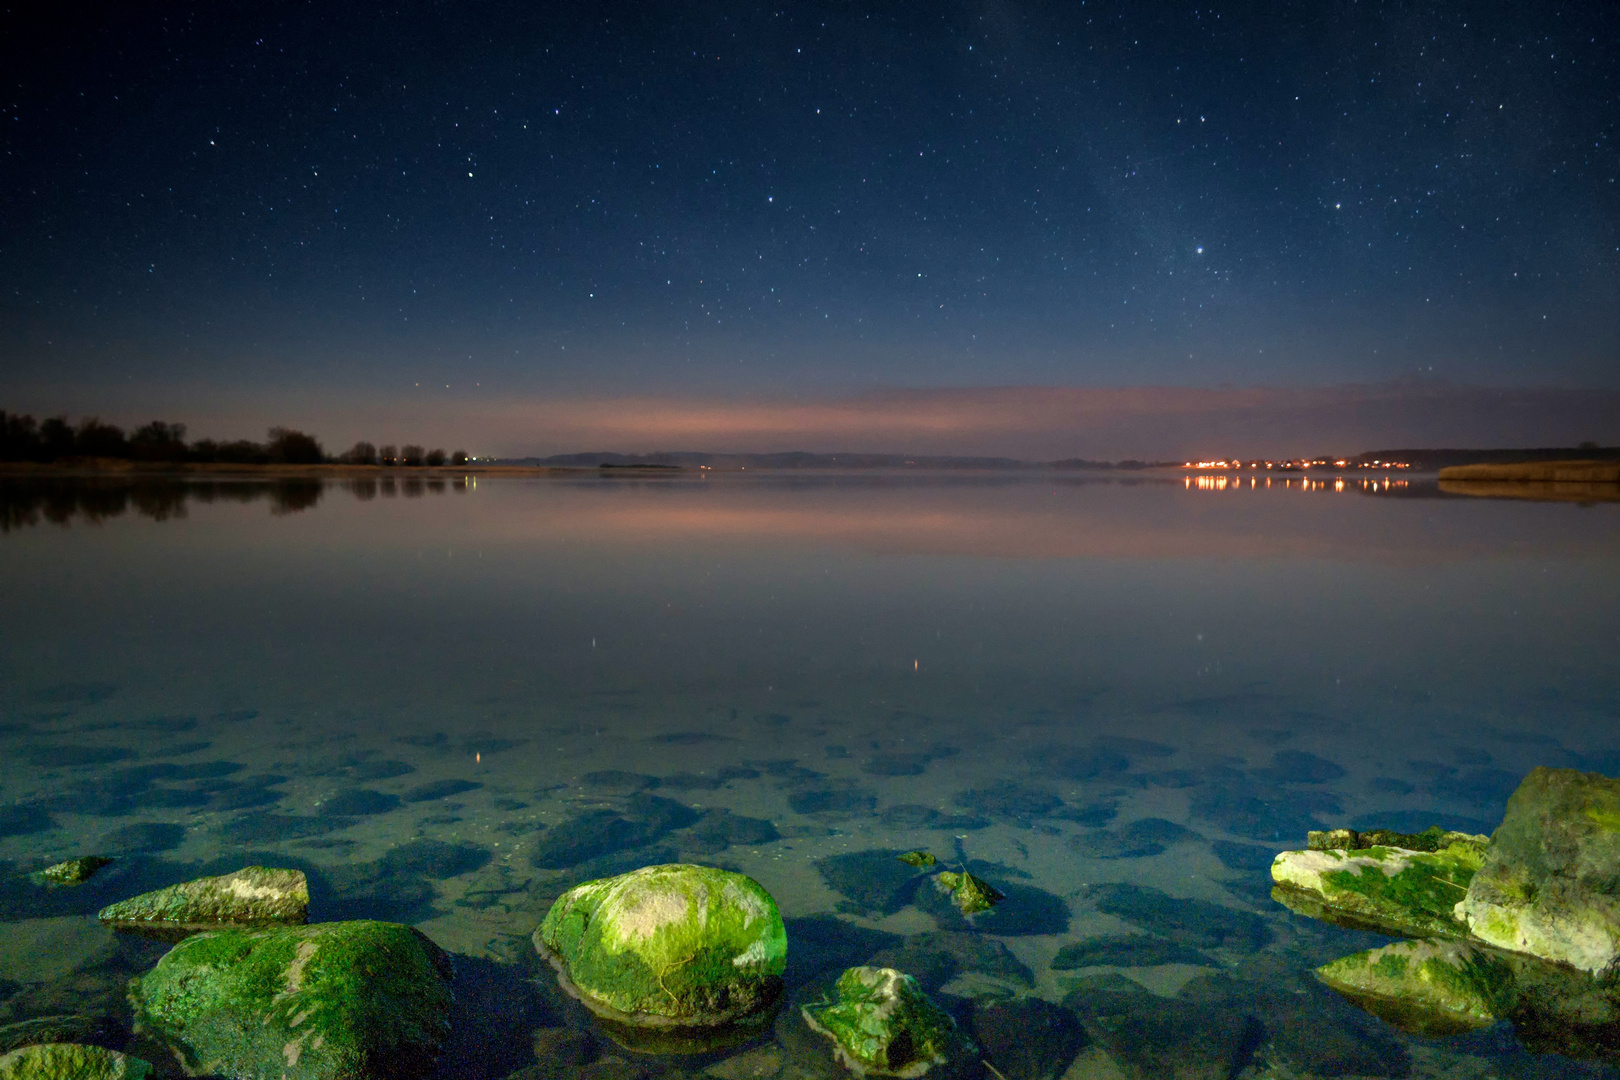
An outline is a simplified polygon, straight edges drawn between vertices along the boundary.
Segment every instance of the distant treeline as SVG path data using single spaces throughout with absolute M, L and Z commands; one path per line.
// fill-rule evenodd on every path
M 38 422 L 33 416 L 0 411 L 0 461 L 52 462 L 78 458 L 97 458 L 162 463 L 290 464 L 294 465 L 331 463 L 415 467 L 465 464 L 469 458 L 464 451 L 427 450 L 416 444 L 378 446 L 363 440 L 341 454 L 329 456 L 314 436 L 284 427 L 270 428 L 266 442 L 200 440 L 186 442 L 186 425 L 155 420 L 129 433 L 97 418 L 84 418 L 74 425 L 63 415 Z

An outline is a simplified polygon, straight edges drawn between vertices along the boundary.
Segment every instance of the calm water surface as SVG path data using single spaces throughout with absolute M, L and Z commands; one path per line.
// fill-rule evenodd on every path
M 1385 940 L 1298 919 L 1269 899 L 1269 858 L 1325 824 L 1490 831 L 1523 772 L 1541 763 L 1620 773 L 1620 506 L 1453 497 L 1420 480 L 1387 490 L 1055 477 L 864 474 L 374 482 L 0 482 L 0 1023 L 70 1011 L 127 1024 L 122 987 L 162 950 L 103 932 L 90 916 L 111 898 L 256 861 L 307 870 L 317 918 L 379 917 L 411 922 L 459 957 L 460 1017 L 443 1076 L 620 1079 L 703 1072 L 727 1080 L 834 1076 L 836 1067 L 786 1008 L 772 1035 L 749 1048 L 684 1059 L 634 1054 L 601 1037 L 539 969 L 527 939 L 554 896 L 578 881 L 664 860 L 702 861 L 748 872 L 775 894 L 790 924 L 790 996 L 810 994 L 830 972 L 871 959 L 910 970 L 957 1013 L 1006 1080 L 1131 1076 L 1587 1076 L 1604 1063 L 1528 1052 L 1505 1026 L 1453 1040 L 1406 1037 L 1315 986 L 1312 966 Z M 969 863 L 1009 895 L 971 925 L 912 882 L 893 853 L 917 847 Z M 88 886 L 43 894 L 22 876 L 44 864 L 87 852 L 121 856 Z

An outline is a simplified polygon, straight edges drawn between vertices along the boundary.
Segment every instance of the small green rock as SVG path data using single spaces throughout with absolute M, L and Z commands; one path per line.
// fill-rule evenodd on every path
M 152 933 L 180 938 L 189 933 L 232 926 L 251 927 L 305 924 L 309 899 L 305 876 L 301 871 L 260 867 L 248 867 L 230 874 L 196 880 L 150 892 L 111 905 L 98 912 L 99 921 L 115 929 Z
M 915 979 L 894 969 L 862 966 L 845 970 L 834 987 L 835 1000 L 804 1006 L 801 1013 L 809 1028 L 832 1041 L 836 1057 L 858 1076 L 876 1075 L 914 1078 L 947 1061 L 958 1040 L 955 1022 L 928 998 Z
M 1321 981 L 1358 1005 L 1409 1033 L 1431 1036 L 1459 1034 L 1491 1024 L 1511 1011 L 1513 995 L 1513 972 L 1509 966 L 1486 951 L 1455 941 L 1403 941 L 1336 960 L 1316 970 Z
M 352 921 L 259 930 L 223 930 L 191 936 L 170 950 L 150 973 L 132 982 L 130 992 L 137 1031 L 167 1046 L 190 1075 L 222 1075 L 249 1080 L 374 1080 L 421 1077 L 429 1072 L 449 1029 L 450 963 L 444 952 L 412 927 L 386 922 Z
M 153 1066 L 146 1061 L 99 1047 L 65 1043 L 47 1043 L 27 1046 L 0 1056 L 0 1080 L 143 1080 L 153 1072 Z
M 786 933 L 777 905 L 765 888 L 744 875 L 686 863 L 646 867 L 615 877 L 586 882 L 557 899 L 534 935 L 534 945 L 557 969 L 560 983 L 595 1013 L 622 1024 L 652 1027 L 711 1027 L 743 1022 L 767 1012 L 780 992 L 786 963 Z
M 84 856 L 52 865 L 30 876 L 38 884 L 53 886 L 74 886 L 82 884 L 87 881 L 99 870 L 112 862 L 111 858 L 99 856 Z
M 960 873 L 945 871 L 937 875 L 936 888 L 951 895 L 953 901 L 964 916 L 989 911 L 1005 897 L 990 884 L 964 870 Z
M 897 856 L 899 860 L 913 867 L 920 868 L 932 867 L 938 862 L 937 858 L 928 852 L 918 850 L 905 853 Z

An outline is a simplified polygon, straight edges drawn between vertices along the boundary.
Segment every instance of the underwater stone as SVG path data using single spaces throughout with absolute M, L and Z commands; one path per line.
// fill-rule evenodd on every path
M 93 1017 L 75 1014 L 40 1017 L 0 1026 L 0 1054 L 5 1054 L 22 1047 L 50 1043 L 98 1043 L 108 1038 L 109 1030 L 103 1022 Z
M 1075 1013 L 1040 998 L 1024 997 L 1013 1001 L 981 1001 L 976 1003 L 971 1018 L 971 1030 L 975 1040 L 1005 1080 L 1054 1080 L 1062 1075 L 1088 1041 Z
M 1174 941 L 1197 949 L 1226 948 L 1244 952 L 1254 952 L 1265 946 L 1271 937 L 1264 919 L 1253 913 L 1197 899 L 1173 897 L 1157 889 L 1125 883 L 1113 883 L 1094 887 L 1092 893 L 1098 910 L 1115 916 Z
M 143 1080 L 152 1073 L 153 1066 L 146 1061 L 99 1047 L 66 1043 L 47 1043 L 27 1046 L 0 1056 L 0 1080 Z
M 1620 795 L 1620 780 L 1574 770 L 1538 767 L 1526 777 L 1508 801 L 1505 816 L 1456 913 L 1478 939 L 1498 947 L 1564 963 L 1596 975 L 1614 972 L 1620 955 Z
M 832 1041 L 836 1057 L 858 1076 L 876 1075 L 915 1078 L 946 1062 L 958 1041 L 954 1020 L 931 1001 L 912 977 L 890 968 L 856 967 L 846 970 L 834 986 L 834 1000 L 803 1006 L 801 1013 L 809 1028 Z
M 925 868 L 935 866 L 938 859 L 930 853 L 919 850 L 902 853 L 897 858 L 903 863 L 914 868 Z
M 1514 977 L 1510 967 L 1487 952 L 1456 941 L 1403 941 L 1336 960 L 1316 970 L 1321 981 L 1354 1003 L 1406 1032 L 1430 1036 L 1453 1035 L 1483 1027 L 1504 1016 L 1511 1007 Z
M 1284 851 L 1272 862 L 1273 898 L 1301 914 L 1359 928 L 1399 935 L 1422 937 L 1461 937 L 1467 929 L 1453 911 L 1464 896 L 1484 856 L 1484 845 L 1470 838 L 1430 853 L 1392 847 L 1375 847 L 1351 851 L 1329 850 Z
M 252 931 L 227 930 L 193 936 L 169 951 L 150 973 L 130 984 L 137 1031 L 169 1047 L 189 1074 L 298 1080 L 376 1080 L 419 1077 L 429 1072 L 449 1030 L 450 959 L 420 932 L 398 923 L 354 921 Z
M 85 856 L 55 864 L 37 872 L 30 877 L 37 883 L 54 886 L 77 886 L 87 881 L 97 872 L 115 860 L 102 856 Z
M 1117 936 L 1095 937 L 1063 945 L 1050 964 L 1053 971 L 1075 970 L 1090 967 L 1142 967 L 1177 964 L 1219 967 L 1218 961 L 1193 948 L 1151 935 L 1130 934 Z
M 99 921 L 116 929 L 190 932 L 232 926 L 298 925 L 306 922 L 309 899 L 306 879 L 302 871 L 249 866 L 230 874 L 191 881 L 140 895 L 105 907 L 98 914 Z
M 598 1015 L 625 1025 L 641 1027 L 715 1027 L 747 1021 L 767 1011 L 780 993 L 786 962 L 786 934 L 776 902 L 760 884 L 741 874 L 684 863 L 645 867 L 616 877 L 586 882 L 558 898 L 533 936 L 535 947 L 558 971 L 560 984 Z

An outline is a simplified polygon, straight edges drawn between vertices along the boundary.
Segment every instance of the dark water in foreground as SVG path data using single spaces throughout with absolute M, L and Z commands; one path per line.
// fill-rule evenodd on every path
M 1426 483 L 1374 490 L 1013 476 L 793 475 L 597 479 L 89 484 L 0 479 L 0 1025 L 70 1011 L 126 1024 L 122 987 L 162 950 L 107 934 L 89 916 L 111 898 L 256 861 L 310 873 L 314 919 L 373 917 L 411 922 L 458 957 L 461 1018 L 441 1074 L 627 1080 L 677 1072 L 737 1080 L 833 1076 L 832 1060 L 786 1009 L 774 1033 L 748 1049 L 694 1059 L 644 1057 L 613 1046 L 555 991 L 527 939 L 555 895 L 582 879 L 680 858 L 743 870 L 771 890 L 789 921 L 791 997 L 845 966 L 872 959 L 911 971 L 958 1013 L 1005 1080 L 1134 1076 L 1586 1076 L 1614 1071 L 1600 1063 L 1527 1053 L 1505 1027 L 1451 1040 L 1406 1037 L 1315 986 L 1311 967 L 1384 940 L 1299 919 L 1269 900 L 1269 857 L 1323 824 L 1490 831 L 1523 772 L 1540 763 L 1620 773 L 1620 506 L 1451 497 Z M 909 890 L 894 851 L 919 847 L 968 861 L 1010 898 L 975 924 Z M 19 875 L 87 852 L 121 856 L 90 885 L 40 896 Z

